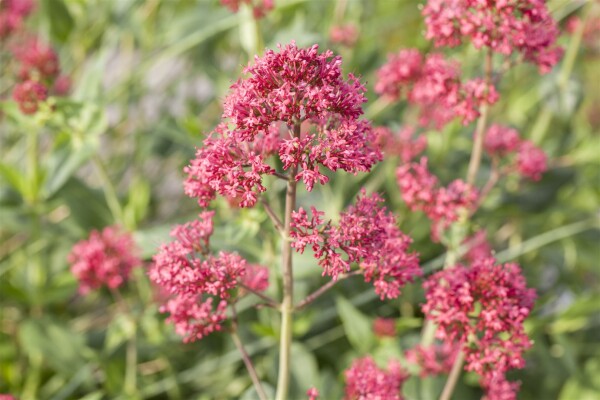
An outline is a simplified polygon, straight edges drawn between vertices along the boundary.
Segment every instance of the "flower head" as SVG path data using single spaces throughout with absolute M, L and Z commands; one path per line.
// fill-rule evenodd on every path
M 329 33 L 331 42 L 336 44 L 340 44 L 349 47 L 354 46 L 358 38 L 358 31 L 356 26 L 352 24 L 347 24 L 345 25 L 336 25 L 332 26 Z
M 252 7 L 253 14 L 256 19 L 259 19 L 263 17 L 270 11 L 274 8 L 274 0 L 221 0 L 221 4 L 229 9 L 233 12 L 238 13 L 240 5 L 244 3 Z
M 503 156 L 516 150 L 520 144 L 521 140 L 518 132 L 514 129 L 497 124 L 493 124 L 488 129 L 484 138 L 484 147 L 488 154 Z
M 525 280 L 518 265 L 509 263 L 502 265 L 496 264 L 494 259 L 488 257 L 473 262 L 470 267 L 458 266 L 433 274 L 423 285 L 425 289 L 427 302 L 422 308 L 427 318 L 438 325 L 437 337 L 441 340 L 460 344 L 465 353 L 466 369 L 481 375 L 484 386 L 503 376 L 510 369 L 524 367 L 525 362 L 521 354 L 532 345 L 525 332 L 523 322 L 532 309 L 535 297 L 535 290 L 527 288 Z
M 397 133 L 393 133 L 389 128 L 383 127 L 378 127 L 374 129 L 374 134 L 376 137 L 376 143 L 386 155 L 399 156 L 401 160 L 405 163 L 412 161 L 415 157 L 424 151 L 427 146 L 427 138 L 423 135 L 417 135 L 415 138 L 415 129 L 411 127 L 405 127 L 401 129 Z
M 407 351 L 405 355 L 407 361 L 420 367 L 420 376 L 423 377 L 432 376 L 449 373 L 454 363 L 460 347 L 446 341 L 428 346 L 418 345 L 414 348 Z
M 255 290 L 264 290 L 268 284 L 268 270 L 263 267 L 248 264 L 245 259 L 235 253 L 221 252 L 216 255 L 210 253 L 209 244 L 213 229 L 212 219 L 214 212 L 205 211 L 200 214 L 198 219 L 175 227 L 170 234 L 175 240 L 160 247 L 159 251 L 153 258 L 153 264 L 148 274 L 151 280 L 170 295 L 159 311 L 170 314 L 167 320 L 175 325 L 176 332 L 183 337 L 184 343 L 198 340 L 213 332 L 221 330 L 226 317 L 225 311 L 233 297 L 241 279 L 248 286 Z
M 319 391 L 314 387 L 312 387 L 308 389 L 307 393 L 306 393 L 309 398 L 309 400 L 318 400 L 319 395 L 320 397 Z
M 34 7 L 34 4 L 33 0 L 4 0 L 0 2 L 0 40 L 9 36 L 20 29 L 23 23 L 23 21 L 31 12 Z
M 428 0 L 423 10 L 427 29 L 426 37 L 434 41 L 435 45 L 453 47 L 470 40 L 476 48 L 486 47 L 496 52 L 507 56 L 513 53 L 520 53 L 526 61 L 536 64 L 542 73 L 547 72 L 557 63 L 562 54 L 562 49 L 555 44 L 559 33 L 556 22 L 551 16 L 544 0 L 483 1 L 475 0 Z
M 420 161 L 400 166 L 396 172 L 397 179 L 403 199 L 411 210 L 422 210 L 432 221 L 432 240 L 439 241 L 441 232 L 458 220 L 460 209 L 472 209 L 477 205 L 478 194 L 475 188 L 459 179 L 453 181 L 447 186 L 440 186 L 437 178 L 429 172 L 427 165 L 427 157 L 422 157 Z
M 25 114 L 36 114 L 40 103 L 47 99 L 47 88 L 42 84 L 33 80 L 28 80 L 18 84 L 13 88 L 13 98 L 18 104 L 21 111 Z
M 310 245 L 323 270 L 323 275 L 331 276 L 335 280 L 341 274 L 349 272 L 353 263 L 357 264 L 366 282 L 373 282 L 376 292 L 382 298 L 395 298 L 399 296 L 401 287 L 421 274 L 417 254 L 408 252 L 408 248 L 412 240 L 398 229 L 395 217 L 382 206 L 383 199 L 376 194 L 367 197 L 363 188 L 355 206 L 350 206 L 341 216 L 339 224 L 335 226 L 329 222 L 323 226 L 322 213 L 313 208 L 313 214 L 310 220 L 304 208 L 292 213 L 292 230 L 290 235 L 294 240 L 292 246 L 299 252 L 303 252 L 306 246 Z
M 401 386 L 408 376 L 401 368 L 399 364 L 393 360 L 389 362 L 387 370 L 379 368 L 371 357 L 365 357 L 355 360 L 352 364 L 344 373 L 346 382 L 345 395 L 344 399 L 349 400 L 365 400 L 370 399 L 393 400 L 402 400 L 401 391 Z
M 54 50 L 49 46 L 36 39 L 29 39 L 27 42 L 17 48 L 13 49 L 14 54 L 16 59 L 20 61 L 22 66 L 20 74 L 22 79 L 29 79 L 31 76 L 41 80 L 51 80 L 56 78 L 60 71 L 58 56 Z
M 71 265 L 71 271 L 79 282 L 79 293 L 84 294 L 104 286 L 114 289 L 125 283 L 129 278 L 132 269 L 142 263 L 137 254 L 137 250 L 132 237 L 129 233 L 121 231 L 117 226 L 105 227 L 102 231 L 92 231 L 88 239 L 81 241 L 74 245 L 68 257 L 68 261 Z
M 381 318 L 379 317 L 374 320 L 373 325 L 373 331 L 376 336 L 381 337 L 396 337 L 396 323 L 395 319 L 391 318 Z
M 541 180 L 542 175 L 547 169 L 547 157 L 543 150 L 539 148 L 529 141 L 523 141 L 519 146 L 517 158 L 517 167 L 520 174 L 535 181 Z

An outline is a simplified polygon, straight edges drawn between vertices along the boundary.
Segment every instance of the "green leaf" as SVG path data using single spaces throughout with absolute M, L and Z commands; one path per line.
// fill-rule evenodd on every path
M 79 149 L 74 149 L 70 146 L 66 145 L 54 151 L 49 160 L 48 171 L 48 179 L 46 179 L 44 187 L 44 194 L 46 198 L 49 198 L 62 188 L 66 183 L 93 154 L 97 148 L 92 141 L 86 141 Z
M 315 356 L 300 343 L 293 343 L 291 347 L 291 360 L 293 360 L 291 373 L 292 375 L 292 382 L 291 386 L 292 398 L 294 392 L 299 397 L 305 394 L 307 389 L 313 386 L 320 386 L 318 366 Z
M 372 325 L 371 320 L 356 308 L 347 300 L 341 297 L 336 297 L 336 303 L 337 309 L 345 330 L 346 336 L 354 348 L 364 354 L 368 352 L 374 342 L 374 336 L 372 332 Z
M 52 36 L 57 40 L 62 43 L 66 42 L 74 27 L 74 21 L 68 9 L 62 0 L 45 0 L 45 10 L 49 19 Z
M 26 187 L 26 179 L 17 169 L 10 165 L 0 162 L 0 175 L 3 179 L 7 183 L 17 191 L 23 195 Z

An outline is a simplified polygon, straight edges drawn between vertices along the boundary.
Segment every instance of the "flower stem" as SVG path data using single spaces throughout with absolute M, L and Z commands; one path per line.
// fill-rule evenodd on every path
M 126 347 L 126 367 L 124 385 L 124 393 L 130 396 L 135 396 L 137 393 L 137 361 L 138 357 L 137 352 L 137 339 L 136 318 L 125 300 L 118 289 L 119 288 L 110 288 L 111 292 L 116 301 L 121 313 L 129 318 L 131 323 L 132 329 L 131 335 L 128 339 Z
M 94 154 L 91 159 L 96 169 L 103 186 L 103 192 L 109 208 L 114 220 L 119 223 L 124 224 L 124 215 L 122 207 L 119 201 L 116 189 L 109 177 L 105 164 L 98 155 Z
M 482 156 L 484 132 L 486 127 L 489 109 L 489 105 L 485 102 L 481 105 L 481 114 L 477 122 L 474 140 L 474 143 L 468 168 L 467 181 L 468 184 L 472 185 L 474 184 L 481 161 Z M 486 54 L 485 61 L 485 81 L 487 85 L 491 85 L 492 73 L 492 52 L 491 50 Z
M 439 399 L 442 400 L 450 400 L 455 387 L 461 372 L 464 361 L 465 355 L 463 351 L 460 351 L 456 358 L 444 387 L 441 395 Z
M 237 319 L 237 315 L 234 304 L 231 305 L 232 315 L 232 328 L 231 333 L 233 341 L 241 355 L 243 361 L 247 369 L 256 391 L 258 396 L 260 400 L 268 400 L 268 397 L 265 392 L 262 386 L 259 378 L 255 368 L 250 357 L 243 344 L 237 332 L 238 328 Z
M 268 201 L 263 197 L 261 197 L 261 203 L 264 207 L 265 211 L 272 221 L 277 230 L 281 233 L 284 229 L 283 225 L 280 219 L 271 207 Z
M 253 294 L 266 302 L 268 306 L 277 309 L 279 309 L 279 304 L 272 298 L 258 291 L 257 291 L 241 282 L 238 282 L 238 285 L 243 289 L 248 292 Z
M 281 319 L 279 363 L 278 378 L 276 396 L 276 400 L 285 400 L 287 396 L 289 384 L 290 366 L 290 351 L 292 340 L 292 316 L 294 308 L 293 303 L 293 276 L 292 253 L 291 243 L 289 239 L 290 235 L 292 212 L 295 208 L 296 204 L 296 189 L 297 183 L 295 179 L 298 166 L 292 168 L 292 170 L 288 178 L 286 193 L 285 211 L 283 237 L 282 252 L 283 295 L 281 306 Z M 295 122 L 293 130 L 293 136 L 299 139 L 300 135 L 301 122 Z
M 359 270 L 356 270 L 349 273 L 342 275 L 336 280 L 331 280 L 309 295 L 295 306 L 295 310 L 297 311 L 303 308 L 315 300 L 334 286 L 340 281 L 355 275 L 359 275 L 363 272 Z

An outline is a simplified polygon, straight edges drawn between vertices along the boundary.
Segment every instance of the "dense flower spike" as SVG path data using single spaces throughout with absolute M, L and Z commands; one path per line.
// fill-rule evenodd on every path
M 18 84 L 13 88 L 13 98 L 18 104 L 21 111 L 25 114 L 33 114 L 37 112 L 39 107 L 39 103 L 47 99 L 47 91 L 46 87 L 37 81 L 29 80 Z
M 541 179 L 542 175 L 547 169 L 547 157 L 543 150 L 542 150 L 529 141 L 523 141 L 519 147 L 517 158 L 517 167 L 520 174 L 532 180 L 537 181 Z
M 344 25 L 338 25 L 332 26 L 329 33 L 331 42 L 335 44 L 339 44 L 344 46 L 351 47 L 355 44 L 358 38 L 358 30 L 356 26 L 352 24 L 348 24 Z
M 427 138 L 423 135 L 418 135 L 414 138 L 415 129 L 411 127 L 404 127 L 394 134 L 388 127 L 378 127 L 373 130 L 377 144 L 385 155 L 399 156 L 401 160 L 405 163 L 412 161 L 415 157 L 424 151 L 427 146 Z
M 484 149 L 492 156 L 496 156 L 494 155 L 502 156 L 515 151 L 518 147 L 521 141 L 519 134 L 515 129 L 496 124 L 492 124 L 488 129 L 484 138 Z
M 557 46 L 556 42 L 559 32 L 556 24 L 549 12 L 544 0 L 483 1 L 479 0 L 428 0 L 423 10 L 427 28 L 426 37 L 434 41 L 437 46 L 456 46 L 467 40 L 471 41 L 476 48 L 486 47 L 498 53 L 508 56 L 515 52 L 520 53 L 526 61 L 536 64 L 542 73 L 548 72 L 558 61 L 562 54 L 562 49 Z
M 72 272 L 79 282 L 79 292 L 83 295 L 95 289 L 105 286 L 111 289 L 117 288 L 127 281 L 133 268 L 140 265 L 141 261 L 137 255 L 137 249 L 131 235 L 122 231 L 117 227 L 113 226 L 104 228 L 101 232 L 93 230 L 88 239 L 76 243 L 68 257 Z
M 364 357 L 354 361 L 349 369 L 344 372 L 346 382 L 345 395 L 344 400 L 366 400 L 370 399 L 393 400 L 402 400 L 401 390 L 401 386 L 408 376 L 394 360 L 390 360 L 387 371 L 378 367 L 371 357 Z
M 444 342 L 425 347 L 421 345 L 418 345 L 414 348 L 406 351 L 405 357 L 407 361 L 420 367 L 420 376 L 423 377 L 432 376 L 449 373 L 454 363 L 460 347 L 452 344 L 445 340 Z
M 170 232 L 175 241 L 162 245 L 153 259 L 153 264 L 149 272 L 149 278 L 172 296 L 159 311 L 171 314 L 167 320 L 175 325 L 176 332 L 183 337 L 184 342 L 195 341 L 214 331 L 218 331 L 226 318 L 225 311 L 234 289 L 238 288 L 238 283 L 241 279 L 254 290 L 264 290 L 268 284 L 268 269 L 249 264 L 237 254 L 222 252 L 215 256 L 210 254 L 209 247 L 210 237 L 213 232 L 212 212 L 205 211 L 200 214 L 198 219 L 176 227 Z
M 396 171 L 397 179 L 403 200 L 412 211 L 421 210 L 432 220 L 432 240 L 440 241 L 440 233 L 457 220 L 461 209 L 471 209 L 476 206 L 478 198 L 477 190 L 460 179 L 455 180 L 445 187 L 439 187 L 438 179 L 427 170 L 427 157 L 422 157 L 419 163 L 414 162 L 400 166 Z
M 524 330 L 523 323 L 533 307 L 536 291 L 527 288 L 525 280 L 517 264 L 496 265 L 494 258 L 484 258 L 473 262 L 470 268 L 460 265 L 434 274 L 423 285 L 425 289 L 427 302 L 422 308 L 426 318 L 437 324 L 438 328 L 436 336 L 441 340 L 453 343 L 460 343 L 465 354 L 466 369 L 480 374 L 484 386 L 498 387 L 492 384 L 504 378 L 504 374 L 512 368 L 524 368 L 523 352 L 530 347 L 531 343 Z
M 0 40 L 4 39 L 20 29 L 23 23 L 23 21 L 31 12 L 34 6 L 33 0 L 2 0 L 0 3 Z
M 282 121 L 290 127 L 298 122 L 311 119 L 325 121 L 337 115 L 340 121 L 355 120 L 362 114 L 361 106 L 366 100 L 364 93 L 365 89 L 352 74 L 347 81 L 343 79 L 341 68 L 341 58 L 328 50 L 323 53 L 318 54 L 318 44 L 307 49 L 299 48 L 293 43 L 280 48 L 278 53 L 268 49 L 263 57 L 256 57 L 254 64 L 246 67 L 244 71 L 249 77 L 239 81 L 232 86 L 232 91 L 225 101 L 223 117 L 230 119 L 236 126 L 234 133 L 238 139 L 248 141 L 253 139 L 257 134 L 265 132 L 272 123 Z
M 233 12 L 237 13 L 239 10 L 241 4 L 246 4 L 252 7 L 253 14 L 256 19 L 264 17 L 270 11 L 274 8 L 274 0 L 221 0 L 221 4 L 229 9 Z
M 357 263 L 364 276 L 366 282 L 373 282 L 377 294 L 382 298 L 395 298 L 399 296 L 401 287 L 421 274 L 417 254 L 407 252 L 412 240 L 398 229 L 395 217 L 382 206 L 383 199 L 376 194 L 367 197 L 364 188 L 355 205 L 343 212 L 338 226 L 328 223 L 323 226 L 322 213 L 313 208 L 310 221 L 304 208 L 292 213 L 292 230 L 290 235 L 294 240 L 292 246 L 299 252 L 303 252 L 306 246 L 310 245 L 323 270 L 323 275 L 331 276 L 335 280 L 341 274 L 349 272 L 352 264 Z
M 456 117 L 461 117 L 463 124 L 467 124 L 476 119 L 479 115 L 478 109 L 484 104 L 493 104 L 498 100 L 498 94 L 493 85 L 489 85 L 480 79 L 475 79 L 465 82 L 461 81 L 458 63 L 447 60 L 440 54 L 433 54 L 423 57 L 416 49 L 407 49 L 388 56 L 388 62 L 378 70 L 375 92 L 392 100 L 398 100 L 404 92 L 408 102 L 421 108 L 420 123 L 424 125 L 432 125 L 439 129 Z

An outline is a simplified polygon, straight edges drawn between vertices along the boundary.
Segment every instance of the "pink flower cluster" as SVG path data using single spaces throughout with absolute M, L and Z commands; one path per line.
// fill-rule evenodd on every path
M 398 100 L 404 92 L 408 102 L 421 108 L 420 123 L 425 126 L 432 125 L 439 129 L 458 116 L 462 119 L 463 124 L 468 124 L 479 116 L 479 109 L 482 104 L 494 104 L 498 98 L 498 94 L 493 85 L 488 85 L 481 79 L 473 79 L 465 82 L 461 82 L 459 64 L 446 59 L 440 54 L 431 54 L 424 57 L 417 49 L 405 49 L 396 54 L 388 55 L 388 61 L 377 72 L 375 92 L 392 100 Z
M 428 346 L 417 345 L 415 348 L 406 351 L 405 357 L 408 362 L 420 366 L 420 376 L 423 377 L 432 376 L 449 373 L 454 363 L 459 350 L 460 350 L 460 347 L 446 341 L 441 343 Z
M 516 167 L 520 174 L 530 179 L 538 181 L 547 169 L 547 158 L 544 152 L 530 141 L 521 140 L 518 133 L 515 129 L 510 128 L 497 124 L 489 126 L 484 138 L 484 147 L 490 156 L 506 156 L 517 151 L 516 163 Z
M 401 387 L 408 376 L 401 368 L 398 362 L 390 360 L 387 370 L 379 368 L 371 357 L 366 357 L 355 360 L 352 365 L 344 372 L 346 383 L 344 400 L 366 400 L 370 399 L 393 400 L 402 400 Z
M 409 162 L 426 149 L 427 145 L 427 138 L 423 135 L 417 135 L 415 138 L 415 129 L 411 127 L 404 127 L 394 134 L 388 127 L 378 127 L 373 130 L 376 137 L 376 142 L 386 156 L 399 156 L 401 160 L 405 163 Z
M 391 318 L 385 318 L 377 317 L 373 322 L 373 332 L 376 336 L 381 338 L 386 337 L 396 337 L 396 323 L 395 319 Z
M 12 97 L 18 104 L 21 111 L 25 114 L 35 114 L 38 110 L 39 104 L 47 99 L 49 91 L 57 95 L 65 95 L 70 86 L 69 79 L 65 76 L 59 76 L 60 70 L 58 57 L 54 50 L 36 38 L 29 37 L 27 33 L 8 37 L 22 28 L 23 19 L 31 12 L 34 3 L 29 0 L 8 0 L 0 2 L 0 40 L 9 38 L 7 48 L 12 54 L 19 69 L 15 73 L 18 82 L 13 88 Z
M 33 0 L 4 0 L 0 2 L 0 40 L 6 39 L 15 32 L 20 30 L 24 20 L 31 12 L 34 6 Z
M 337 227 L 330 222 L 323 224 L 323 213 L 311 207 L 312 215 L 309 221 L 307 212 L 302 208 L 292 214 L 292 229 L 290 235 L 294 241 L 291 246 L 301 253 L 310 245 L 323 270 L 323 275 L 331 276 L 335 280 L 341 274 L 349 272 L 352 264 L 357 262 L 366 282 L 373 282 L 376 293 L 382 298 L 395 298 L 399 296 L 401 287 L 421 274 L 417 254 L 407 252 L 412 240 L 398 229 L 395 217 L 382 206 L 383 199 L 375 193 L 368 197 L 363 189 L 354 206 L 350 206 L 341 216 Z
M 274 8 L 274 0 L 220 0 L 222 5 L 226 7 L 236 14 L 239 10 L 241 4 L 246 4 L 252 7 L 254 18 L 259 19 L 264 17 L 270 11 Z
M 381 152 L 374 143 L 375 136 L 368 122 L 360 119 L 364 88 L 353 75 L 346 81 L 342 79 L 340 57 L 334 57 L 329 50 L 319 55 L 317 44 L 308 49 L 300 49 L 293 43 L 280 49 L 279 54 L 269 50 L 244 70 L 250 77 L 234 84 L 225 102 L 223 118 L 232 122 L 233 129 L 222 123 L 197 152 L 196 157 L 186 169 L 185 191 L 189 196 L 198 198 L 199 204 L 205 208 L 218 194 L 239 202 L 241 207 L 251 207 L 256 203 L 259 194 L 266 190 L 262 183 L 262 176 L 277 173 L 266 161 L 269 156 L 278 154 L 285 170 L 296 174 L 292 177 L 297 181 L 303 180 L 309 192 L 317 182 L 323 184 L 329 180 L 320 170 L 321 165 L 333 171 L 340 169 L 354 174 L 367 171 L 381 159 Z M 303 133 L 297 131 L 300 124 L 306 128 Z
M 437 324 L 438 328 L 436 335 L 442 341 L 460 344 L 465 354 L 466 370 L 473 371 L 482 377 L 482 385 L 492 392 L 500 386 L 505 386 L 504 374 L 512 368 L 524 368 L 523 352 L 530 347 L 531 343 L 524 330 L 523 323 L 533 307 L 535 296 L 535 290 L 527 288 L 525 280 L 518 265 L 510 263 L 498 266 L 493 258 L 489 257 L 473 262 L 469 268 L 460 265 L 436 273 L 424 282 L 426 301 L 422 308 L 427 318 Z
M 307 396 L 309 397 L 309 400 L 318 400 L 319 395 L 320 397 L 319 391 L 314 387 L 310 387 L 307 392 Z
M 488 257 L 492 254 L 492 248 L 487 240 L 487 236 L 486 231 L 482 229 L 478 231 L 471 236 L 466 238 L 462 243 L 468 245 L 468 250 L 464 256 L 467 261 L 471 263 L 479 259 L 482 259 Z
M 559 60 L 563 52 L 556 44 L 559 31 L 556 22 L 551 16 L 544 0 L 510 0 L 492 1 L 470 0 L 428 0 L 423 10 L 427 29 L 426 37 L 434 42 L 436 46 L 456 46 L 469 39 L 477 49 L 486 47 L 498 53 L 508 56 L 515 52 L 520 53 L 525 60 L 537 65 L 541 73 L 548 72 Z
M 349 47 L 354 46 L 359 36 L 357 27 L 352 24 L 348 24 L 344 25 L 336 25 L 332 26 L 329 33 L 331 42 L 335 44 L 338 44 Z
M 422 157 L 419 162 L 402 165 L 397 169 L 396 174 L 402 197 L 410 209 L 414 211 L 419 210 L 424 212 L 433 223 L 432 228 L 432 237 L 433 241 L 439 241 L 441 233 L 452 223 L 458 220 L 460 209 L 472 209 L 477 205 L 478 195 L 477 190 L 460 179 L 454 180 L 446 187 L 440 186 L 437 178 L 427 168 L 428 161 L 426 157 Z
M 71 265 L 71 271 L 79 282 L 79 291 L 82 295 L 106 285 L 110 289 L 116 289 L 127 281 L 133 268 L 140 265 L 141 261 L 137 255 L 138 251 L 132 237 L 129 233 L 121 231 L 117 226 L 105 227 L 102 231 L 92 231 L 88 239 L 81 241 L 74 245 L 68 257 L 68 261 Z
M 586 46 L 598 49 L 600 48 L 600 16 L 593 16 L 589 15 L 585 22 L 578 16 L 573 16 L 569 18 L 567 22 L 565 27 L 566 31 L 570 34 L 574 34 L 581 25 L 585 24 L 582 29 L 583 29 L 583 41 Z
M 240 279 L 254 290 L 264 290 L 268 285 L 268 270 L 262 267 L 248 264 L 242 257 L 233 253 L 221 252 L 215 256 L 210 254 L 209 243 L 213 230 L 213 212 L 206 211 L 199 214 L 199 219 L 175 227 L 170 234 L 176 240 L 162 246 L 153 259 L 153 264 L 149 272 L 150 279 L 169 293 L 170 297 L 160 309 L 161 312 L 170 314 L 167 321 L 174 324 L 176 332 L 183 337 L 184 343 L 198 340 L 211 333 L 222 329 L 222 325 L 226 318 L 226 309 L 232 298 L 232 291 L 238 287 Z

